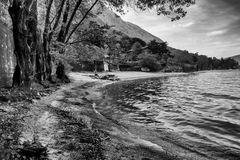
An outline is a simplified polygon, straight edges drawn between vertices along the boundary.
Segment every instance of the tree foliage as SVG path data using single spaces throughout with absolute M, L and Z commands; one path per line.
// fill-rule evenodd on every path
M 215 57 L 208 57 L 205 55 L 200 55 L 197 53 L 190 53 L 187 51 L 182 51 L 178 50 L 180 51 L 175 51 L 174 55 L 175 55 L 174 59 L 175 63 L 180 64 L 178 65 L 184 66 L 185 64 L 193 66 L 195 66 L 194 68 L 195 72 L 197 70 L 209 70 L 214 69 L 212 70 L 227 69 L 235 69 L 238 67 L 238 63 L 233 59 L 232 58 L 228 58 L 224 59 L 224 58 L 219 59 Z
M 157 59 L 155 55 L 147 53 L 143 53 L 139 55 L 138 58 L 139 60 L 140 58 L 140 65 L 142 68 L 146 68 L 150 70 L 151 71 L 157 71 L 161 69 L 161 66 Z
M 156 11 L 157 15 L 162 15 L 167 16 L 173 21 L 178 20 L 186 16 L 187 13 L 186 8 L 191 6 L 191 5 L 195 4 L 195 0 L 116 0 L 118 1 L 112 0 L 107 0 L 107 2 L 118 8 L 118 11 L 123 11 L 123 6 L 137 7 L 139 9 L 145 11 L 143 10 L 151 9 Z
M 153 40 L 147 44 L 148 48 L 151 52 L 153 54 L 157 55 L 158 59 L 160 59 L 163 57 L 164 53 L 166 57 L 170 52 L 168 49 L 167 42 L 162 42 L 162 43 L 155 41 L 157 40 Z
M 172 21 L 177 20 L 186 16 L 187 12 L 185 9 L 190 6 L 194 4 L 195 4 L 195 0 L 137 0 L 137 7 L 141 9 L 142 10 L 146 10 L 147 8 L 154 9 L 155 9 L 158 15 L 170 16 L 168 17 L 170 17 Z
M 97 22 L 91 21 L 90 20 L 88 28 L 82 31 L 77 33 L 78 38 L 75 41 L 71 42 L 71 44 L 82 43 L 90 45 L 94 45 L 100 48 L 104 48 L 104 44 L 108 43 L 107 42 L 107 33 L 110 28 L 110 26 L 106 25 L 100 26 Z

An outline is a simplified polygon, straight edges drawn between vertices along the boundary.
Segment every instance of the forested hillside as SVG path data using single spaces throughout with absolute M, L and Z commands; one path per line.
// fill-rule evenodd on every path
M 240 66 L 240 55 L 235 55 L 237 56 L 230 57 L 232 58 L 236 61 L 237 61 Z
M 185 50 L 185 51 L 175 49 L 171 48 L 171 51 L 174 56 L 173 60 L 178 63 L 182 64 L 183 68 L 187 70 L 217 70 L 230 69 L 234 69 L 238 68 L 238 63 L 232 58 L 221 58 L 219 59 L 215 57 L 208 57 L 204 55 L 200 55 L 199 53 L 191 53 Z M 189 66 L 190 68 L 186 67 Z
M 112 57 L 112 59 L 116 59 L 120 57 L 120 61 L 125 65 L 127 64 L 130 68 L 127 69 L 132 70 L 141 70 L 141 58 L 129 61 L 129 58 L 136 56 L 136 54 L 141 57 L 142 52 L 147 52 L 148 43 L 154 40 L 159 43 L 164 44 L 164 41 L 159 38 L 152 35 L 143 29 L 136 25 L 128 22 L 123 21 L 120 16 L 119 16 L 112 11 L 104 7 L 100 9 L 101 11 L 97 16 L 91 17 L 84 22 L 83 28 L 90 28 L 90 22 L 94 22 L 101 26 L 108 25 L 109 27 L 106 32 L 105 37 L 112 39 L 115 37 L 115 43 L 118 43 L 120 45 L 121 51 L 119 49 L 117 54 L 116 51 L 110 50 L 110 53 L 102 53 L 105 54 L 110 54 Z M 185 51 L 173 48 L 170 46 L 168 46 L 169 54 L 167 50 L 166 52 L 168 55 L 168 64 L 166 64 L 166 56 L 164 61 L 164 58 L 162 57 L 164 53 L 160 53 L 161 58 L 156 60 L 156 64 L 158 63 L 154 70 L 173 71 L 195 71 L 200 70 L 223 69 L 233 69 L 237 67 L 236 63 L 231 59 L 218 59 L 214 57 L 208 57 L 203 55 L 192 53 Z M 141 44 L 136 44 L 136 42 L 141 42 Z M 156 52 L 151 54 L 156 55 Z M 161 47 L 157 49 L 161 50 Z M 98 10 L 96 8 L 95 12 Z

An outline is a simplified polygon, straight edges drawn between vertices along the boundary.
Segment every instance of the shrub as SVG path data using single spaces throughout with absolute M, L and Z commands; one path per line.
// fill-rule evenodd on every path
M 161 65 L 160 64 L 157 60 L 156 56 L 153 55 L 148 53 L 144 53 L 144 54 L 139 55 L 139 57 L 138 57 L 140 61 L 140 66 L 143 68 L 147 68 L 151 71 L 157 71 L 161 69 Z
M 50 51 L 53 61 L 54 68 L 55 67 L 57 67 L 60 64 L 64 65 L 65 72 L 68 73 L 72 70 L 72 66 L 70 64 L 74 62 L 76 62 L 77 56 L 77 52 L 75 48 L 69 45 L 65 46 L 62 44 L 59 43 L 54 45 L 55 48 L 52 48 L 51 53 Z M 55 69 L 52 70 L 56 70 L 56 68 Z

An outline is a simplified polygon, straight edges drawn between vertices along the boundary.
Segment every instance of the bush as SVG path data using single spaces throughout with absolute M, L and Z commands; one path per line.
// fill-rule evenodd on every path
M 161 65 L 160 64 L 157 60 L 157 58 L 153 55 L 148 53 L 144 53 L 144 54 L 139 55 L 139 57 L 138 57 L 140 61 L 140 66 L 143 68 L 147 68 L 151 71 L 157 71 L 161 69 Z

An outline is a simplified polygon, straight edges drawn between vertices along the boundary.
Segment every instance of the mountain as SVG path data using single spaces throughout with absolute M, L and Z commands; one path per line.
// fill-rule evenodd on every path
M 237 56 L 229 57 L 232 58 L 236 61 L 237 61 L 240 66 L 240 55 L 235 55 Z
M 161 39 L 151 34 L 140 27 L 132 23 L 128 22 L 125 21 L 121 19 L 122 18 L 110 10 L 105 10 L 105 11 L 97 17 L 103 22 L 111 26 L 114 26 L 113 29 L 121 32 L 129 36 L 130 37 L 136 37 L 141 39 L 145 41 L 145 42 L 149 42 L 154 39 L 160 42 L 164 42 Z
M 119 31 L 120 32 L 130 37 L 135 38 L 139 38 L 145 41 L 145 42 L 149 42 L 154 39 L 155 40 L 159 42 L 164 42 L 161 39 L 151 34 L 140 27 L 132 23 L 122 20 L 121 17 L 112 11 L 106 8 L 104 8 L 101 14 L 97 15 L 96 17 L 90 18 L 85 22 L 85 26 L 89 26 L 87 25 L 89 21 L 94 21 L 98 23 L 100 25 L 106 25 L 112 26 L 111 30 Z

